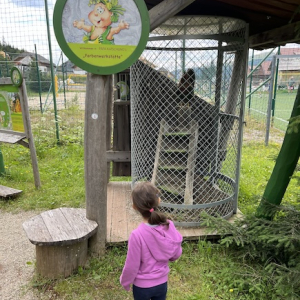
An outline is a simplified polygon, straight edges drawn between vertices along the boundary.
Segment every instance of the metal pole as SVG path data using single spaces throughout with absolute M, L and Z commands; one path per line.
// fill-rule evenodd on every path
M 53 97 L 54 109 L 55 120 L 56 128 L 56 134 L 57 142 L 59 143 L 60 140 L 59 135 L 59 128 L 58 123 L 57 112 L 56 97 L 54 85 L 54 72 L 52 54 L 51 39 L 49 22 L 48 7 L 48 5 L 47 0 L 43 0 L 45 1 L 45 8 L 47 27 L 48 42 L 49 48 L 50 64 L 51 68 L 51 72 L 52 88 Z
M 273 96 L 274 82 L 275 68 L 276 60 L 276 56 L 274 55 L 272 60 L 271 75 L 270 86 L 269 93 L 269 97 L 267 113 L 266 128 L 265 145 L 268 146 L 270 130 L 271 120 L 271 115 Z
M 241 101 L 240 110 L 239 127 L 238 138 L 237 159 L 236 176 L 235 193 L 235 197 L 233 205 L 233 209 L 235 214 L 237 213 L 238 205 L 238 199 L 240 182 L 241 164 L 242 149 L 243 137 L 243 131 L 245 112 L 246 91 L 247 87 L 247 80 L 248 60 L 249 50 L 248 46 L 249 46 L 248 42 L 249 32 L 249 25 L 246 25 L 246 30 L 245 34 L 246 38 L 244 48 L 244 53 L 243 57 L 244 61 L 244 77 L 241 92 L 242 90 Z
M 63 57 L 63 53 L 61 53 L 62 57 L 62 69 L 63 83 L 64 97 L 64 106 L 66 110 L 66 95 L 65 86 L 64 71 L 64 66 Z
M 42 106 L 41 91 L 41 82 L 39 69 L 38 62 L 37 53 L 36 44 L 34 44 L 35 50 L 36 66 L 37 70 L 37 74 L 39 87 L 39 91 L 40 105 L 40 110 L 42 114 Z
M 9 72 L 8 63 L 7 56 L 7 52 L 5 52 L 5 56 L 6 66 L 6 70 L 7 72 L 6 76 L 9 77 Z
M 1 150 L 0 148 L 0 176 L 4 175 L 5 173 L 5 169 L 3 157 Z
M 273 52 L 276 48 L 275 48 L 271 50 L 264 58 L 249 74 L 248 75 L 249 78 L 258 68 Z
M 276 65 L 275 83 L 274 88 L 274 93 L 272 107 L 272 117 L 274 117 L 275 113 L 275 105 L 277 90 L 278 73 L 279 65 L 279 60 L 278 56 L 277 56 Z M 277 55 L 279 55 L 280 55 L 280 47 L 279 45 Z
M 212 118 L 214 123 L 213 125 L 214 127 L 212 131 L 213 140 L 212 151 L 213 152 L 211 165 L 210 178 L 209 177 L 210 182 L 214 183 L 217 171 L 218 171 L 218 160 L 219 138 L 219 123 L 220 113 L 221 95 L 222 73 L 223 61 L 223 57 L 224 53 L 222 47 L 222 42 L 218 41 L 218 48 L 217 63 L 216 72 L 215 95 L 215 103 L 214 108 L 212 114 Z
M 253 68 L 254 52 L 254 48 L 252 51 L 251 65 L 251 69 L 250 73 L 251 71 L 250 79 L 249 92 L 250 94 L 248 108 L 248 112 L 250 115 L 251 103 L 251 99 L 252 83 L 252 78 L 253 80 L 252 72 Z

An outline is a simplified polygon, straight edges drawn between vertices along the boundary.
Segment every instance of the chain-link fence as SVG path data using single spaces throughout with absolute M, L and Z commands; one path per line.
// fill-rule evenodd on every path
M 0 77 L 10 77 L 10 71 L 13 66 L 17 66 L 21 71 L 26 83 L 32 127 L 37 145 L 40 141 L 55 142 L 58 138 L 61 142 L 68 141 L 83 141 L 83 124 L 86 74 L 80 70 L 63 55 L 54 36 L 52 18 L 55 1 L 49 0 L 42 1 L 32 0 L 24 0 L 12 1 L 0 0 L 1 33 L 0 50 Z M 11 106 L 16 96 L 11 94 Z
M 285 132 L 295 99 L 297 89 L 300 82 L 300 46 L 296 44 L 291 44 L 286 47 L 276 48 L 269 50 L 257 52 L 258 51 L 252 51 L 248 66 L 248 78 L 246 104 L 246 118 L 247 122 L 250 126 L 254 126 L 265 134 L 257 136 L 266 139 L 271 139 L 277 136 L 276 131 L 282 135 Z
M 201 211 L 205 211 L 212 215 L 220 215 L 225 218 L 231 216 L 236 208 L 239 163 L 240 133 L 242 122 L 242 101 L 245 81 L 243 76 L 246 65 L 247 50 L 245 46 L 246 40 L 246 26 L 243 21 L 219 17 L 173 17 L 152 32 L 142 59 L 133 65 L 131 69 L 132 157 L 132 172 L 133 182 L 150 180 L 161 189 L 161 209 L 165 212 L 171 214 L 174 220 L 184 226 L 199 224 Z

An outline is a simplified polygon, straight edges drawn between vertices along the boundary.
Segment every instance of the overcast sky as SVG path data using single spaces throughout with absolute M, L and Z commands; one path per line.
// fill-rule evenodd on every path
M 1 19 L 0 31 L 1 41 L 5 41 L 6 43 L 18 48 L 24 49 L 30 52 L 34 52 L 34 45 L 36 44 L 38 54 L 42 55 L 49 59 L 49 52 L 46 17 L 44 2 L 43 0 L 0 0 L 0 21 Z M 55 2 L 54 0 L 48 0 L 48 9 L 51 37 L 51 41 L 54 60 L 54 63 L 57 63 L 60 51 L 55 38 L 52 25 L 53 9 Z
M 34 52 L 34 45 L 36 44 L 38 54 L 39 54 L 49 59 L 49 51 L 45 10 L 45 0 L 0 0 L 0 18 L 1 22 L 0 29 L 0 39 L 13 46 L 23 49 L 27 51 Z M 52 22 L 53 18 L 53 10 L 56 0 L 47 0 L 50 28 L 52 52 L 53 56 L 53 62 L 56 64 L 62 64 L 59 60 L 61 53 L 61 51 L 58 45 L 54 34 Z M 128 0 L 119 0 L 120 3 Z M 87 19 L 87 16 L 82 18 Z M 64 61 L 67 59 L 65 56 Z
M 49 52 L 45 6 L 45 0 L 0 0 L 0 21 L 1 19 L 0 31 L 1 43 L 4 39 L 6 43 L 18 48 L 23 49 L 30 52 L 34 52 L 34 45 L 36 45 L 38 54 L 39 54 L 49 59 Z M 49 25 L 51 37 L 51 45 L 53 58 L 53 62 L 60 65 L 62 61 L 59 61 L 61 51 L 56 40 L 53 28 L 53 11 L 56 0 L 47 0 L 49 20 Z M 129 0 L 119 0 L 119 4 L 124 6 L 125 3 L 127 3 L 127 12 L 119 20 L 126 18 L 126 21 L 130 23 L 131 41 L 133 36 L 137 36 L 137 42 L 139 39 L 140 29 L 136 28 L 135 24 L 140 24 L 140 20 L 133 19 L 135 14 L 132 13 L 132 9 L 137 9 L 135 5 L 127 2 L 125 2 Z M 85 0 L 86 10 L 80 9 L 80 18 L 83 18 L 87 24 L 89 22 L 87 13 L 93 9 L 87 6 L 89 1 Z M 70 6 L 74 3 L 74 7 L 83 4 L 84 0 L 70 0 L 66 3 Z M 122 31 L 115 38 L 116 41 L 122 38 Z M 77 32 L 80 34 L 82 30 L 74 29 L 72 21 L 70 26 Z M 64 61 L 66 61 L 67 57 L 64 57 Z M 82 37 L 81 35 L 80 41 L 82 41 Z

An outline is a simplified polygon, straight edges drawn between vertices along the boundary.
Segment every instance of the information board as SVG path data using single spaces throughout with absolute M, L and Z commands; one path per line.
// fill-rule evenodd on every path
M 145 47 L 149 36 L 149 17 L 147 8 L 143 0 L 62 0 L 56 2 L 53 19 L 54 23 L 54 29 L 57 40 L 61 48 L 67 57 L 77 66 L 91 73 L 105 75 L 117 73 L 129 67 L 139 58 Z

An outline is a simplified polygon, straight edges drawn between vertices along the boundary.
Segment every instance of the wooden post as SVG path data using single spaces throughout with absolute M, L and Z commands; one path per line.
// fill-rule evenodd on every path
M 112 97 L 113 90 L 112 83 L 112 75 L 97 75 L 89 73 L 87 77 L 86 97 L 85 106 L 85 122 L 84 143 L 85 151 L 84 155 L 85 167 L 86 206 L 86 214 L 87 218 L 97 222 L 98 226 L 96 234 L 90 238 L 90 249 L 92 254 L 97 255 L 104 254 L 105 248 L 107 225 L 107 160 L 106 156 L 107 144 L 107 122 L 108 103 Z
M 154 30 L 156 28 L 171 17 L 175 16 L 178 12 L 182 10 L 189 5 L 195 1 L 196 0 L 164 0 L 149 11 L 150 27 L 150 31 Z
M 40 178 L 37 159 L 35 146 L 31 129 L 30 115 L 29 111 L 27 94 L 25 80 L 23 80 L 21 88 L 19 88 L 20 99 L 22 112 L 23 121 L 25 132 L 27 137 L 30 150 L 33 172 L 35 184 L 35 187 L 38 188 L 41 186 Z
M 111 85 L 110 90 L 107 96 L 107 117 L 106 136 L 106 150 L 109 151 L 111 150 L 111 145 L 112 127 L 112 123 L 113 105 L 113 85 L 112 87 L 113 80 L 113 76 L 111 76 Z M 110 174 L 110 168 L 111 162 L 107 162 L 107 182 L 109 182 Z

